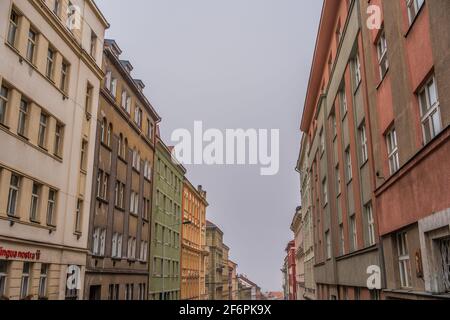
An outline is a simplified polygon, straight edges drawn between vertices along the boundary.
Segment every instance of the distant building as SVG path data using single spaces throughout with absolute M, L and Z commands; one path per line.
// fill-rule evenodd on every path
M 250 280 L 244 275 L 238 275 L 239 291 L 239 300 L 249 300 L 247 301 L 254 300 L 261 300 L 262 298 L 261 288 L 256 284 Z
M 224 271 L 223 252 L 223 233 L 221 229 L 210 221 L 207 221 L 206 230 L 206 243 L 209 251 L 206 276 L 206 284 L 209 296 L 209 300 L 223 300 L 223 275 Z
M 229 275 L 230 277 L 229 270 L 229 253 L 230 249 L 227 245 L 223 244 L 222 251 L 222 300 L 230 300 L 230 280 Z
M 301 207 L 297 207 L 291 226 L 291 230 L 294 234 L 295 240 L 295 253 L 296 275 L 296 280 L 297 290 L 295 300 L 304 300 L 305 292 L 305 266 L 303 245 L 304 241 L 303 228 L 302 214 Z
M 288 244 L 286 248 L 287 258 L 287 265 L 288 283 L 287 281 L 288 288 L 287 293 L 288 291 L 288 300 L 297 300 L 297 287 L 296 256 L 295 241 L 293 240 L 288 243 Z
M 239 298 L 239 289 L 237 275 L 237 264 L 230 260 L 228 260 L 228 278 L 229 296 L 228 300 L 238 300 Z

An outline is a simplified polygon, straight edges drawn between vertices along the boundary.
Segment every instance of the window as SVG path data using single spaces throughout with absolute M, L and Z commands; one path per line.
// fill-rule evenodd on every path
M 147 261 L 147 257 L 148 243 L 145 241 L 141 241 L 140 251 L 140 255 L 139 257 L 140 261 L 145 262 Z
M 97 35 L 95 34 L 93 30 L 91 31 L 90 48 L 90 55 L 95 59 L 96 54 L 97 42 Z
M 145 283 L 141 283 L 140 285 L 139 283 L 139 300 L 146 300 L 146 285 Z
M 123 157 L 123 137 L 122 133 L 119 134 L 118 145 L 118 150 L 117 148 L 118 155 L 119 157 Z
M 154 128 L 153 124 L 150 119 L 147 119 L 147 136 L 149 139 L 153 139 L 153 134 Z
M 389 63 L 387 53 L 387 44 L 386 37 L 384 32 L 382 32 L 378 41 L 377 44 L 378 60 L 380 72 L 380 79 L 383 79 L 388 70 L 389 66 Z
M 36 45 L 36 41 L 37 35 L 36 33 L 31 27 L 28 33 L 28 39 L 27 46 L 26 59 L 33 64 L 34 62 L 35 51 Z
M 103 143 L 105 143 L 106 138 L 106 134 L 107 120 L 108 119 L 104 118 L 103 119 L 100 126 L 100 141 Z
M 47 57 L 46 74 L 47 78 L 51 79 L 52 81 L 53 77 L 54 67 L 55 51 L 54 50 L 49 48 L 47 53 Z
M 77 233 L 81 233 L 82 212 L 83 208 L 83 200 L 79 199 L 78 198 L 77 203 L 75 219 L 75 232 Z
M 399 265 L 400 280 L 400 284 L 402 288 L 409 288 L 411 285 L 411 273 L 410 260 L 407 241 L 407 235 L 406 231 L 401 233 L 397 234 L 397 246 Z
M 39 282 L 38 293 L 38 297 L 42 299 L 47 297 L 47 281 L 48 277 L 49 265 L 47 264 L 41 264 L 41 268 Z
M 441 263 L 441 270 L 443 278 L 442 280 L 446 292 L 450 292 L 450 238 L 445 238 L 437 241 L 437 245 L 439 250 L 439 255 Z
M 88 82 L 86 90 L 85 105 L 85 112 L 89 114 L 91 114 L 92 106 L 93 88 L 93 86 L 89 83 Z
M 119 289 L 120 285 L 118 284 L 110 284 L 109 287 L 108 299 L 111 300 L 119 300 Z
M 125 194 L 124 189 L 125 191 L 125 186 L 126 185 L 122 184 L 120 186 L 120 194 L 119 198 L 120 204 L 119 202 L 119 207 L 123 209 L 124 207 Z
M 339 227 L 340 243 L 340 251 L 341 255 L 344 255 L 345 253 L 345 236 L 344 227 L 342 223 Z
M 327 179 L 325 178 L 322 183 L 323 200 L 323 204 L 324 206 L 328 204 L 328 196 L 327 183 Z
M 11 175 L 9 193 L 8 197 L 7 214 L 14 217 L 16 215 L 17 203 L 19 195 L 20 183 L 21 178 L 17 175 L 13 174 Z
M 358 87 L 362 79 L 361 72 L 361 67 L 359 55 L 357 52 L 355 56 L 353 59 L 352 64 L 353 64 L 354 80 L 355 89 Z
M 373 208 L 371 203 L 369 203 L 369 204 L 365 206 L 365 211 L 367 224 L 368 232 L 368 242 L 369 246 L 372 246 L 376 244 L 375 227 L 375 222 L 373 214 Z
M 4 260 L 0 260 L 0 296 L 4 296 L 5 294 L 6 288 L 6 284 L 8 268 L 8 262 Z
M 97 198 L 101 198 L 102 194 L 102 180 L 103 174 L 101 170 L 99 170 L 97 174 L 96 184 L 97 188 L 97 192 L 96 194 Z
M 408 9 L 408 15 L 410 24 L 412 24 L 419 11 L 424 3 L 425 0 L 406 0 Z
M 330 231 L 328 231 L 325 233 L 326 249 L 326 255 L 327 259 L 331 259 L 332 257 L 332 251 L 331 240 Z
M 43 148 L 47 147 L 46 146 L 47 124 L 48 126 L 48 117 L 46 114 L 42 113 L 41 112 L 40 119 L 38 137 L 38 145 Z
M 50 189 L 49 192 L 48 200 L 47 213 L 47 225 L 52 226 L 56 225 L 55 224 L 55 214 L 56 198 L 57 192 L 54 190 Z
M 134 284 L 126 284 L 125 293 L 125 300 L 133 300 L 134 292 Z
M 347 96 L 346 98 L 345 86 L 344 89 L 343 87 L 339 93 L 340 104 L 341 110 L 341 114 L 342 118 L 344 118 L 348 111 Z
M 21 282 L 20 295 L 20 299 L 23 299 L 27 297 L 28 295 L 29 289 L 29 285 L 31 268 L 31 264 L 28 262 L 24 262 L 23 265 L 22 275 Z
M 360 143 L 361 153 L 361 161 L 363 165 L 366 161 L 368 161 L 368 147 L 367 143 L 368 143 L 366 132 L 366 128 L 365 123 L 362 123 L 362 124 L 359 128 Z
M 24 100 L 22 99 L 20 103 L 19 112 L 18 132 L 18 134 L 22 136 L 26 136 L 27 127 L 28 117 L 28 103 Z
M 113 132 L 113 128 L 111 122 L 108 126 L 107 132 L 106 141 L 107 146 L 111 147 L 111 137 Z
M 323 154 L 325 151 L 325 137 L 323 129 L 321 129 L 320 134 L 320 154 Z
M 133 260 L 136 259 L 136 238 L 130 236 L 128 239 L 128 258 Z
M 113 97 L 116 98 L 117 92 L 117 79 L 113 78 L 111 81 L 111 87 L 110 91 Z
M 4 86 L 1 86 L 0 93 L 0 124 L 5 124 L 6 118 L 6 114 L 8 102 L 8 94 L 9 90 Z
M 61 11 L 61 0 L 55 0 L 54 3 L 53 8 L 53 12 L 56 16 L 60 17 Z
M 83 139 L 81 147 L 81 156 L 80 169 L 84 171 L 86 170 L 87 155 L 87 151 L 88 143 L 87 141 Z
M 39 220 L 38 214 L 39 208 L 39 202 L 41 191 L 41 185 L 38 184 L 33 182 L 31 199 L 30 212 L 30 220 L 33 222 L 38 222 Z
M 347 182 L 350 182 L 352 179 L 352 163 L 351 158 L 350 147 L 347 147 L 346 151 L 345 151 L 346 169 L 346 176 Z
M 421 112 L 421 119 L 424 137 L 425 144 L 428 143 L 442 131 L 442 127 L 438 94 L 437 90 L 436 83 L 434 75 L 426 84 L 419 93 L 419 101 Z
M 398 171 L 400 167 L 399 162 L 399 155 L 398 150 L 397 137 L 395 128 L 392 128 L 386 135 L 387 148 L 388 154 L 390 173 L 391 175 Z
M 19 16 L 13 9 L 11 12 L 10 19 L 10 23 L 8 33 L 8 42 L 11 46 L 15 46 L 17 29 L 18 29 L 18 24 Z
M 103 229 L 101 233 L 100 240 L 100 255 L 103 256 L 105 255 L 106 236 L 106 229 Z
M 123 109 L 126 109 L 126 105 L 128 97 L 128 95 L 126 91 L 124 89 L 122 92 L 121 101 L 121 105 Z
M 106 173 L 104 173 L 103 178 L 103 185 L 102 192 L 103 190 L 102 199 L 107 200 L 108 198 L 108 193 L 109 187 L 108 189 L 109 183 L 109 175 Z
M 63 139 L 64 127 L 62 124 L 58 123 L 56 125 L 55 132 L 54 151 L 54 155 L 61 158 L 62 156 L 62 145 Z
M 341 189 L 341 183 L 340 172 L 339 165 L 335 168 L 336 182 L 336 194 L 339 195 L 340 195 L 342 190 Z
M 333 139 L 337 137 L 337 124 L 336 115 L 333 110 L 333 112 L 331 116 L 331 123 L 332 127 Z
M 112 72 L 111 71 L 107 71 L 105 77 L 105 84 L 104 82 L 105 88 L 109 91 L 111 91 L 112 74 Z
M 136 107 L 135 110 L 135 122 L 138 126 L 140 129 L 142 126 L 142 109 L 141 109 L 138 107 Z
M 114 233 L 112 241 L 112 257 L 115 258 L 122 258 L 122 245 L 123 237 L 122 235 L 118 233 Z
M 350 221 L 351 237 L 351 250 L 354 251 L 357 249 L 357 231 L 356 220 L 356 216 L 354 215 L 350 217 Z
M 132 113 L 131 112 L 131 97 L 127 97 L 126 102 L 126 104 L 125 109 L 128 114 Z
M 69 68 L 70 68 L 68 62 L 64 61 L 62 63 L 61 70 L 60 89 L 65 92 L 67 91 L 67 84 L 68 80 Z

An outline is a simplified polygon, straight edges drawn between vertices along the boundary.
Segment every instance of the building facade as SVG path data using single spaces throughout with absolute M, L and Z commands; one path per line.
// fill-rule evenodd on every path
M 450 169 L 444 155 L 449 155 L 449 128 L 448 87 L 450 70 L 449 63 L 449 21 L 450 3 L 446 1 L 324 1 L 323 10 L 301 126 L 304 136 L 302 147 L 307 158 L 307 168 L 300 171 L 309 176 L 314 229 L 315 278 L 318 299 L 432 299 L 449 297 L 449 198 L 446 193 Z M 369 5 L 379 9 L 380 16 L 369 16 Z M 374 272 L 379 278 L 368 287 L 369 275 Z
M 206 211 L 208 204 L 206 198 L 207 192 L 200 186 L 195 188 L 186 177 L 183 184 L 183 203 L 182 207 L 183 217 L 183 221 L 190 223 L 183 224 L 182 231 L 181 264 L 181 300 L 202 300 L 206 298 L 205 285 L 205 265 L 204 261 L 206 256 Z
M 301 129 L 305 135 L 307 149 L 304 151 L 308 165 L 307 171 L 311 181 L 310 189 L 311 206 L 314 229 L 314 254 L 315 260 L 314 275 L 317 286 L 317 299 L 379 299 L 381 294 L 379 289 L 371 290 L 367 289 L 368 271 L 372 266 L 381 266 L 379 247 L 377 216 L 374 191 L 375 187 L 374 158 L 371 137 L 370 115 L 367 100 L 368 87 L 364 70 L 363 40 L 361 30 L 366 28 L 366 16 L 360 16 L 361 1 L 333 1 L 325 0 L 321 20 L 302 119 Z
M 305 272 L 304 249 L 303 251 L 304 243 L 303 227 L 302 214 L 302 208 L 298 207 L 294 216 L 293 220 L 291 224 L 291 230 L 294 234 L 295 250 L 296 279 L 296 295 L 295 300 L 303 300 L 306 292 L 305 287 Z
M 429 1 L 379 1 L 370 1 L 381 9 L 383 27 L 374 30 L 362 29 L 366 79 L 369 90 L 367 97 L 370 114 L 370 125 L 372 137 L 375 179 L 375 204 L 378 215 L 378 226 L 385 270 L 383 286 L 385 299 L 427 299 L 450 298 L 450 206 L 449 187 L 450 165 L 448 158 L 450 151 L 450 58 L 449 54 L 450 42 L 450 2 L 445 0 Z M 368 4 L 361 2 L 360 13 L 363 17 Z
M 0 85 L 0 201 L 0 296 L 9 299 L 83 299 L 83 285 L 85 274 L 88 241 L 89 207 L 91 196 L 91 187 L 89 180 L 93 173 L 93 164 L 97 110 L 98 94 L 103 73 L 101 68 L 103 40 L 107 22 L 92 0 L 74 0 L 68 8 L 67 2 L 50 0 L 12 1 L 0 1 Z M 89 93 L 90 99 L 86 105 L 86 97 Z
M 98 108 L 97 132 L 95 143 L 94 174 L 92 178 L 92 199 L 89 220 L 89 250 L 85 286 L 85 297 L 94 300 L 146 300 L 148 287 L 150 227 L 152 200 L 153 174 L 155 146 L 155 128 L 160 118 L 144 95 L 142 82 L 134 79 L 131 74 L 132 68 L 131 62 L 120 59 L 121 50 L 114 40 L 105 40 L 103 64 L 103 70 L 106 75 L 102 83 L 100 101 Z
M 296 255 L 297 251 L 295 245 L 295 241 L 293 240 L 288 243 L 286 248 L 287 260 L 287 269 L 286 271 L 288 280 L 287 285 L 288 300 L 297 300 L 297 276 Z
M 260 287 L 256 284 L 250 280 L 249 280 L 247 276 L 243 275 L 238 275 L 239 296 L 239 300 L 244 301 L 251 301 L 260 300 L 262 299 L 262 295 Z
M 302 289 L 304 292 L 299 294 L 299 300 L 316 300 L 316 286 L 314 278 L 314 267 L 315 263 L 314 252 L 314 230 L 313 226 L 311 194 L 310 190 L 311 184 L 308 163 L 307 151 L 309 148 L 307 144 L 307 136 L 303 134 L 302 138 L 299 158 L 297 164 L 297 170 L 300 174 L 300 186 L 301 200 L 300 217 L 297 219 L 301 220 L 301 228 L 302 238 L 297 241 L 302 244 L 300 256 L 303 260 L 304 285 Z
M 184 223 L 181 211 L 182 207 L 183 183 L 186 170 L 172 155 L 172 148 L 166 146 L 160 138 L 158 133 L 155 157 L 154 184 L 153 189 L 153 204 L 151 226 L 150 256 L 149 295 L 150 300 L 179 300 L 181 297 L 181 247 L 182 243 L 181 236 L 182 226 Z
M 234 262 L 230 260 L 228 260 L 228 271 L 229 269 L 228 279 L 229 295 L 228 300 L 232 300 L 233 301 L 238 300 L 239 297 L 238 292 L 239 291 L 237 275 L 237 269 L 238 265 Z
M 229 270 L 229 264 L 228 266 L 230 248 L 227 245 L 223 244 L 222 253 L 222 299 L 220 300 L 229 300 L 230 294 L 230 289 L 229 284 L 230 280 L 229 275 L 230 277 Z
M 206 231 L 206 243 L 209 252 L 208 256 L 208 260 L 206 274 L 206 284 L 209 297 L 208 300 L 222 300 L 223 298 L 223 233 L 220 228 L 211 222 L 207 220 Z

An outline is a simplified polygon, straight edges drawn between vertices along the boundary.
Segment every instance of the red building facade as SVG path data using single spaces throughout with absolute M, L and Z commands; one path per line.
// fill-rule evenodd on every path
M 301 125 L 307 141 L 303 146 L 308 157 L 308 174 L 311 181 L 311 196 L 314 225 L 315 273 L 318 299 L 358 299 L 403 298 L 407 299 L 446 298 L 450 290 L 450 160 L 449 129 L 450 119 L 450 2 L 445 0 L 426 1 L 418 0 L 407 1 L 375 0 L 363 1 L 325 0 L 318 35 Z M 370 270 L 375 270 L 376 281 L 369 286 Z
M 289 296 L 289 300 L 297 300 L 297 290 L 296 267 L 296 256 L 295 241 L 290 241 L 287 246 L 286 248 L 287 258 L 287 264 L 288 282 L 289 286 L 288 290 Z

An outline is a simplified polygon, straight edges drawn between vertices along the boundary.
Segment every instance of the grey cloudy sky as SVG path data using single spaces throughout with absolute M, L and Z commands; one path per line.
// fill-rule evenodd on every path
M 188 177 L 194 185 L 202 184 L 208 191 L 208 218 L 220 226 L 225 234 L 224 241 L 231 249 L 231 257 L 239 266 L 238 272 L 245 274 L 265 290 L 281 290 L 282 277 L 280 270 L 284 257 L 284 248 L 292 236 L 289 228 L 294 211 L 300 200 L 298 176 L 294 169 L 298 155 L 300 140 L 299 125 L 322 3 L 316 0 L 96 0 L 111 25 L 106 37 L 115 39 L 123 51 L 122 59 L 129 59 L 134 67 L 133 75 L 146 83 L 145 93 L 163 119 L 160 131 L 168 144 L 173 130 L 183 127 L 192 130 L 194 121 L 201 120 L 205 128 L 280 129 L 280 173 L 271 177 L 261 177 L 258 166 L 188 166 Z

